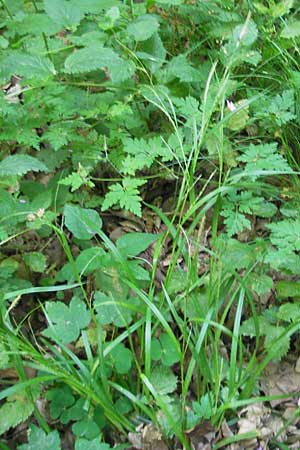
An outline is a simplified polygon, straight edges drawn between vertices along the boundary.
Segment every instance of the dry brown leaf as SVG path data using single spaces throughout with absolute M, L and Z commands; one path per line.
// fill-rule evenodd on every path
M 261 382 L 262 389 L 266 396 L 280 395 L 287 394 L 295 394 L 300 392 L 300 373 L 297 373 L 293 365 L 287 362 L 279 362 L 277 363 L 270 363 L 265 370 L 264 377 Z M 290 398 L 274 400 L 270 402 L 273 407 L 286 402 L 290 402 Z
M 137 428 L 137 433 L 129 433 L 128 436 L 129 441 L 133 444 L 134 448 L 140 450 L 168 450 L 168 448 L 162 439 L 162 436 L 158 429 L 151 424 L 145 426 Z

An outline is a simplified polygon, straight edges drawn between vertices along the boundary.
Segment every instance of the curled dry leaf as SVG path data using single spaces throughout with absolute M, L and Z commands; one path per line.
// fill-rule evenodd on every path
M 151 424 L 142 427 L 137 429 L 137 433 L 129 433 L 128 436 L 129 441 L 133 444 L 133 449 L 142 450 L 168 450 L 168 448 L 162 439 L 162 436 L 158 429 Z

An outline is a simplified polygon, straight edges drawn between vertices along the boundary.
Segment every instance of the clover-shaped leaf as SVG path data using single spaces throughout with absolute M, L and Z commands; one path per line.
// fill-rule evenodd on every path
M 43 331 L 44 336 L 63 343 L 66 344 L 70 343 L 78 339 L 81 330 L 87 327 L 91 319 L 91 316 L 84 303 L 80 298 L 74 296 L 71 301 L 69 306 L 61 302 L 46 302 L 46 314 L 49 325 L 47 329 Z

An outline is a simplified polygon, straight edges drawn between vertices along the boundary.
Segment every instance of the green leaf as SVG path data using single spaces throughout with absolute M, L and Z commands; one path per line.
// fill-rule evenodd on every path
M 78 7 L 74 5 L 72 1 L 60 0 L 44 0 L 44 7 L 47 14 L 54 22 L 65 28 L 72 28 L 79 24 L 79 23 L 83 17 L 83 13 Z
M 0 371 L 1 369 L 5 369 L 8 367 L 9 361 L 9 356 L 8 351 L 3 342 L 0 342 Z
M 66 227 L 72 232 L 75 237 L 79 239 L 86 240 L 91 239 L 95 234 L 100 232 L 102 227 L 102 221 L 98 214 L 95 210 L 89 209 L 85 209 L 78 206 L 68 205 L 68 204 L 64 206 L 65 223 Z
M 106 195 L 102 207 L 103 212 L 112 206 L 119 204 L 121 208 L 128 210 L 140 217 L 141 217 L 141 203 L 142 199 L 137 188 L 145 184 L 144 180 L 126 178 L 122 181 L 122 185 L 119 183 L 114 184 L 109 187 L 109 191 Z
M 290 21 L 286 24 L 281 33 L 281 37 L 287 39 L 292 39 L 296 38 L 300 36 L 300 20 L 292 20 L 294 21 Z
M 62 343 L 67 344 L 77 340 L 82 329 L 86 328 L 90 322 L 91 318 L 91 314 L 86 308 L 84 302 L 74 295 L 71 301 L 69 306 L 68 306 L 61 302 L 46 302 L 46 313 L 49 326 L 43 333 L 46 337 Z
M 175 346 L 174 347 L 174 343 L 167 333 L 162 333 L 159 338 L 159 340 L 161 344 L 162 350 L 162 354 L 161 358 L 162 362 L 165 366 L 171 366 L 176 363 L 180 361 L 180 356 Z
M 84 0 L 84 2 L 81 0 L 72 0 L 73 4 L 77 7 L 85 14 L 98 14 L 114 6 L 119 6 L 120 3 L 119 0 Z
M 120 327 L 126 327 L 130 323 L 132 319 L 131 314 L 132 309 L 126 300 L 121 300 L 115 299 L 111 293 L 107 295 L 99 291 L 97 291 L 94 296 L 94 306 L 97 314 L 96 318 L 99 323 L 103 325 L 114 323 L 115 326 Z
M 19 391 L 18 393 L 7 398 L 7 401 L 0 408 L 0 436 L 11 428 L 15 427 L 26 420 L 30 417 L 34 410 L 34 406 L 33 402 L 39 397 L 40 393 L 40 387 L 36 387 L 31 389 L 31 393 L 34 401 L 28 399 L 28 394 L 26 394 L 22 391 Z
M 283 298 L 294 297 L 300 297 L 300 282 L 294 281 L 280 280 L 275 283 L 275 286 L 276 292 L 278 296 Z
M 8 55 L 2 62 L 0 73 L 0 77 L 2 76 L 4 78 L 9 79 L 13 74 L 18 73 L 18 75 L 30 80 L 40 80 L 48 78 L 56 74 L 53 64 L 49 58 L 42 56 L 28 54 L 15 51 Z
M 26 265 L 34 272 L 36 272 L 41 273 L 45 271 L 46 267 L 46 259 L 45 255 L 40 252 L 31 252 L 24 255 L 23 259 Z
M 82 420 L 73 424 L 72 429 L 73 433 L 80 438 L 84 438 L 89 440 L 89 441 L 99 437 L 100 433 L 100 429 L 98 425 L 91 418 L 87 418 L 87 419 Z
M 63 387 L 56 387 L 51 389 L 47 391 L 46 395 L 46 399 L 50 402 L 50 415 L 53 420 L 57 419 L 74 404 L 75 400 L 71 390 L 68 386 L 64 385 Z
M 62 412 L 61 411 L 60 409 L 59 415 L 61 412 L 60 419 L 60 420 L 62 424 L 66 424 L 70 422 L 71 421 L 78 421 L 84 418 L 86 412 L 84 408 L 85 400 L 84 398 L 80 398 L 75 402 L 77 403 L 72 403 L 70 407 L 68 408 L 64 405 Z
M 93 45 L 89 47 L 77 50 L 68 56 L 65 62 L 65 72 L 71 74 L 76 74 L 85 73 L 101 69 L 102 70 L 108 70 L 109 76 L 112 82 L 121 82 L 131 77 L 134 72 L 134 65 L 129 61 L 123 59 L 111 48 L 105 48 L 99 45 Z
M 272 278 L 264 274 L 258 274 L 253 272 L 248 276 L 247 281 L 247 286 L 249 286 L 251 290 L 255 291 L 258 295 L 263 295 L 270 291 L 271 290 L 273 286 L 273 282 Z
M 113 365 L 118 373 L 121 374 L 125 374 L 129 372 L 131 368 L 132 364 L 133 357 L 131 351 L 127 348 L 126 348 L 122 342 L 115 347 L 113 349 L 109 354 L 109 357 L 112 361 Z
M 291 303 L 287 303 L 281 306 L 280 306 L 279 310 L 277 314 L 278 318 L 284 321 L 291 322 L 296 322 L 300 321 L 300 306 L 299 304 Z
M 21 175 L 25 174 L 30 171 L 37 172 L 39 171 L 48 172 L 48 169 L 45 164 L 41 162 L 37 159 L 28 155 L 10 155 L 0 162 L 0 176 Z
M 75 450 L 111 450 L 111 448 L 108 444 L 102 443 L 99 442 L 99 438 L 97 438 L 93 440 L 81 439 L 76 440 L 75 445 Z
M 281 155 L 277 150 L 278 144 L 275 143 L 266 144 L 250 145 L 245 151 L 243 155 L 237 158 L 238 160 L 246 163 L 245 170 L 250 173 L 253 180 L 255 180 L 258 176 L 262 176 L 264 171 L 265 172 L 291 173 L 292 171 L 287 162 Z M 257 174 L 254 172 L 259 172 Z
M 148 14 L 140 15 L 140 16 L 128 25 L 127 29 L 129 36 L 131 36 L 137 41 L 145 41 L 149 39 L 159 28 L 159 24 L 157 18 L 153 15 Z
M 175 391 L 177 387 L 178 380 L 170 368 L 165 366 L 160 365 L 154 368 L 151 374 L 150 380 L 154 388 L 158 394 L 162 395 L 166 395 Z
M 18 446 L 18 450 L 35 450 L 39 448 L 45 450 L 61 450 L 60 438 L 57 430 L 53 431 L 48 434 L 47 435 L 44 431 L 33 424 L 31 424 L 28 433 L 28 444 L 25 444 Z
M 123 235 L 117 240 L 116 244 L 117 248 L 120 252 L 125 258 L 132 257 L 136 256 L 146 250 L 159 236 L 151 233 L 145 233 L 133 232 L 131 233 L 127 233 Z

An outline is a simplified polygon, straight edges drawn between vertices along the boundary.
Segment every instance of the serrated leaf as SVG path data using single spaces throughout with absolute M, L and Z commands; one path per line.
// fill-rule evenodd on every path
M 248 276 L 247 281 L 247 285 L 254 291 L 259 295 L 263 295 L 270 291 L 271 290 L 273 286 L 273 282 L 272 278 L 264 274 L 258 274 L 253 272 Z
M 81 0 L 73 0 L 73 2 L 74 6 L 78 7 L 83 13 L 88 14 L 96 14 L 100 13 L 104 10 L 111 8 L 113 6 L 119 6 L 119 0 L 84 0 L 84 2 Z
M 171 393 L 175 391 L 177 387 L 177 383 L 178 379 L 177 378 L 169 367 L 163 366 L 161 365 L 154 368 L 151 374 L 150 380 L 154 388 L 158 394 L 162 395 L 166 395 Z
M 75 237 L 79 239 L 86 240 L 91 239 L 97 232 L 101 231 L 102 225 L 102 221 L 98 214 L 95 210 L 91 209 L 85 209 L 78 206 L 68 205 L 68 204 L 64 206 L 65 223 L 66 227 L 72 232 Z
M 0 409 L 0 436 L 11 428 L 16 426 L 25 421 L 29 417 L 30 417 L 33 412 L 34 408 L 32 404 L 24 399 L 24 401 L 6 402 Z
M 300 321 L 300 305 L 295 303 L 287 303 L 281 306 L 280 306 L 279 310 L 277 314 L 278 318 L 284 321 L 291 322 L 296 322 Z
M 116 244 L 117 248 L 124 257 L 131 257 L 136 256 L 141 253 L 145 250 L 156 240 L 158 236 L 154 234 L 150 233 L 144 233 L 135 232 L 131 233 L 127 233 L 123 235 L 117 240 Z
M 120 204 L 119 205 L 123 208 L 141 217 L 141 203 L 142 199 L 139 194 L 138 187 L 146 183 L 144 180 L 137 180 L 126 178 L 122 181 L 122 185 L 119 183 L 114 184 L 109 187 L 109 191 L 106 195 L 102 207 L 103 212 L 112 206 Z
M 77 340 L 81 330 L 87 327 L 91 319 L 91 314 L 87 309 L 83 301 L 77 297 L 73 297 L 69 305 L 68 306 L 61 302 L 46 302 L 45 308 L 49 327 L 43 331 L 43 335 L 56 341 L 67 344 Z
M 31 79 L 38 80 L 48 78 L 56 74 L 53 64 L 49 58 L 42 56 L 23 53 L 17 52 L 13 52 L 5 58 L 2 62 L 2 66 L 0 71 L 0 75 L 7 79 L 16 73 L 21 76 L 27 79 Z
M 96 70 L 108 70 L 109 76 L 112 82 L 121 82 L 131 77 L 134 72 L 134 65 L 129 61 L 123 59 L 111 48 L 106 48 L 99 45 L 94 45 L 92 46 L 77 50 L 67 57 L 65 61 L 65 72 L 71 74 L 77 74 L 90 72 Z
M 45 271 L 46 267 L 46 259 L 45 255 L 40 252 L 31 252 L 24 255 L 23 259 L 26 265 L 34 272 L 36 272 L 41 273 Z
M 23 175 L 30 171 L 37 172 L 41 171 L 44 172 L 48 172 L 48 169 L 46 165 L 37 159 L 28 155 L 10 155 L 0 162 L 0 176 Z
M 288 353 L 290 346 L 290 336 L 287 334 L 285 334 L 285 327 L 279 326 L 273 326 L 269 325 L 266 329 L 265 336 L 265 344 L 266 350 L 272 352 L 274 361 L 278 361 L 284 356 Z
M 18 450 L 35 450 L 39 448 L 46 450 L 61 450 L 60 438 L 57 429 L 47 434 L 43 430 L 32 424 L 29 429 L 28 434 L 28 444 L 25 444 L 18 446 Z
M 158 29 L 159 25 L 157 18 L 153 15 L 148 14 L 144 14 L 139 16 L 132 22 L 128 25 L 127 29 L 129 36 L 131 36 L 137 41 L 145 41 L 149 39 Z
M 44 0 L 44 7 L 47 14 L 53 21 L 63 27 L 67 28 L 71 28 L 79 24 L 79 23 L 83 17 L 82 11 L 70 1 L 62 0 Z
M 237 158 L 240 161 L 246 163 L 245 170 L 251 174 L 252 179 L 255 180 L 258 176 L 262 176 L 264 171 L 265 172 L 291 173 L 292 171 L 287 162 L 281 155 L 277 150 L 278 144 L 276 143 L 267 144 L 251 145 L 245 150 L 244 154 Z M 257 174 L 254 172 L 258 172 Z

